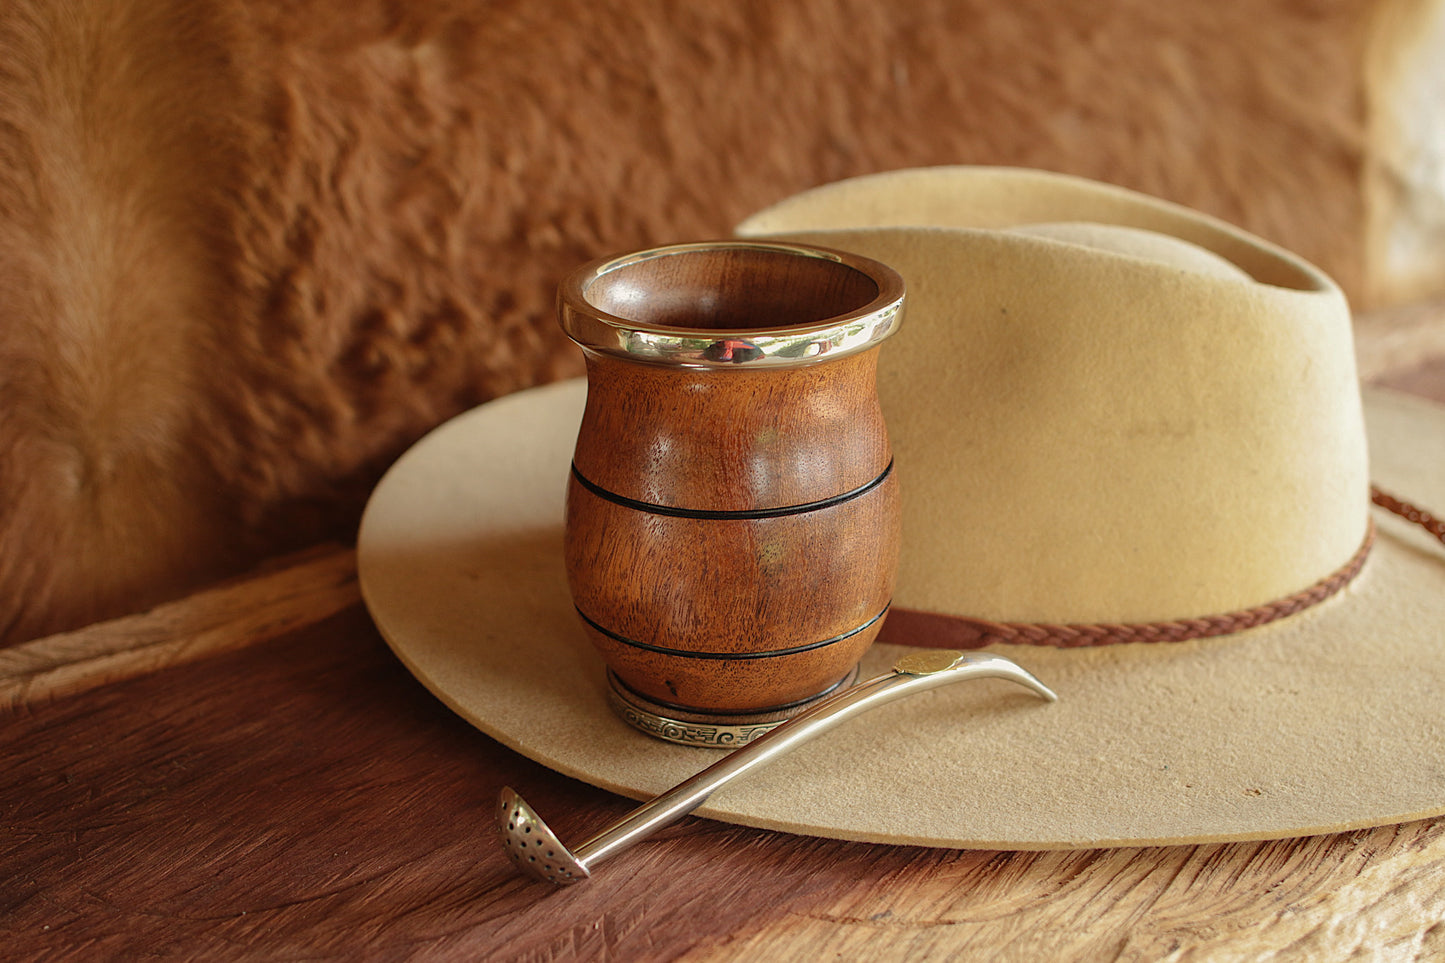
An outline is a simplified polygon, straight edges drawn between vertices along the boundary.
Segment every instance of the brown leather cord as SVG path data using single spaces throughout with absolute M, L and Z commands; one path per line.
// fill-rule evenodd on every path
M 1227 635 L 1271 622 L 1311 607 L 1339 592 L 1359 574 L 1374 542 L 1376 528 L 1371 520 L 1360 548 L 1343 567 L 1300 592 L 1250 609 L 1219 615 L 1173 621 L 1142 623 L 1059 624 L 992 622 L 894 607 L 879 634 L 879 642 L 941 648 L 979 648 L 996 643 L 1027 644 L 1061 647 L 1096 646 L 1137 642 L 1174 642 Z M 1445 521 L 1372 486 L 1371 499 L 1377 505 L 1419 525 L 1445 544 Z
M 1374 504 L 1422 527 L 1445 545 L 1445 522 L 1426 511 L 1385 492 L 1377 486 L 1372 486 L 1371 497 Z

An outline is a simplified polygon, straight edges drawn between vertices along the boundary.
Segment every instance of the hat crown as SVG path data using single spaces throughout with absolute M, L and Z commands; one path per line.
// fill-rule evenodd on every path
M 1295 593 L 1344 565 L 1360 546 L 1367 527 L 1369 472 L 1348 308 L 1338 288 L 1313 266 L 1226 224 L 1146 196 L 1061 175 L 1002 169 L 948 168 L 896 172 L 843 182 L 794 197 L 743 222 L 743 235 L 778 235 L 859 253 L 893 265 L 909 285 L 908 323 L 880 357 L 880 391 L 903 487 L 903 551 L 896 605 L 997 621 L 1112 622 L 1179 620 L 1256 606 Z

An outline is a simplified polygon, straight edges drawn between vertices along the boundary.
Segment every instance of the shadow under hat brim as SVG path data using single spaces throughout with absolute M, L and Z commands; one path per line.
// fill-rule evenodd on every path
M 713 798 L 699 814 L 744 825 L 850 840 L 991 849 L 1048 849 L 1282 838 L 1347 830 L 1445 814 L 1445 549 L 1406 523 L 1377 511 L 1380 536 L 1361 576 L 1338 596 L 1301 614 L 1234 636 L 1192 642 L 1070 650 L 1000 647 L 1060 693 L 1059 703 L 1046 705 L 1004 682 L 981 682 L 935 690 L 880 709 L 798 750 Z M 661 743 L 629 728 L 608 709 L 603 669 L 572 612 L 562 562 L 562 496 L 586 385 L 569 381 L 507 397 L 458 417 L 427 436 L 391 468 L 368 504 L 358 546 L 362 594 L 382 634 L 410 671 L 463 718 L 514 750 L 567 775 L 639 800 L 660 792 L 717 759 L 716 752 Z M 1374 479 L 1383 487 L 1428 507 L 1445 504 L 1445 409 L 1412 398 L 1371 391 L 1364 396 Z M 864 676 L 884 672 L 903 648 L 877 645 L 864 660 Z

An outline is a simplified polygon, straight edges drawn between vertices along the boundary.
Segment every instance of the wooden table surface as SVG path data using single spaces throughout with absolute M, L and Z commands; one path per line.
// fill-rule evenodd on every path
M 867 959 L 1110 960 L 1445 959 L 1445 818 L 1324 837 L 1260 843 L 1044 853 L 949 851 L 836 842 L 688 820 L 610 862 L 588 883 L 557 891 L 513 874 L 494 836 L 492 806 L 503 784 L 519 787 L 565 839 L 581 839 L 631 808 L 633 803 L 550 772 L 498 745 L 454 716 L 410 677 L 381 641 L 358 600 L 352 551 L 324 548 L 150 612 L 0 651 L 0 959 L 600 959 L 771 960 Z M 1445 361 L 1370 371 L 1372 378 L 1445 401 Z

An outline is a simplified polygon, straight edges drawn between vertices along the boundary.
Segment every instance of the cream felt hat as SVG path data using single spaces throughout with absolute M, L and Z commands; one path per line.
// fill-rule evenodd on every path
M 1445 409 L 1397 395 L 1358 392 L 1346 302 L 1327 277 L 1287 253 L 1208 217 L 1119 189 L 1036 171 L 957 168 L 894 172 L 816 189 L 749 218 L 740 233 L 781 236 L 868 255 L 898 268 L 910 288 L 906 324 L 880 355 L 880 385 L 903 493 L 903 556 L 888 637 L 865 658 L 864 674 L 880 672 L 909 644 L 989 642 L 1057 690 L 1061 701 L 1045 706 L 1001 682 L 948 687 L 874 711 L 715 796 L 699 814 L 750 825 L 864 841 L 1027 849 L 1261 839 L 1335 831 L 1445 813 L 1445 548 L 1420 527 L 1370 508 L 1370 482 L 1423 506 L 1445 506 Z M 562 772 L 638 799 L 657 793 L 715 760 L 714 752 L 660 743 L 632 730 L 608 711 L 602 667 L 574 621 L 561 562 L 562 491 L 586 386 L 572 381 L 503 398 L 442 426 L 394 465 L 371 499 L 358 540 L 362 590 L 380 629 L 408 668 L 457 712 L 507 745 Z

